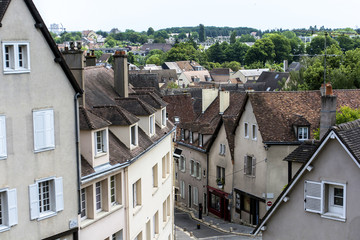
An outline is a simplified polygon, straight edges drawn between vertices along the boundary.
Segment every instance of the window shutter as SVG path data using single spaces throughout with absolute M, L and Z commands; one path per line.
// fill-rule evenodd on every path
M 7 155 L 6 138 L 6 129 L 5 116 L 0 116 L 0 157 L 6 157 Z
M 98 151 L 97 148 L 97 134 L 98 133 L 94 132 L 94 155 L 96 155 Z
M 133 206 L 134 208 L 137 204 L 137 194 L 136 183 L 134 183 L 133 186 Z
M 305 195 L 304 203 L 304 207 L 306 211 L 317 213 L 322 213 L 322 200 L 323 196 L 322 189 L 322 185 L 320 182 L 306 181 L 305 180 L 304 187 L 304 197 Z
M 12 226 L 18 224 L 18 218 L 17 201 L 17 193 L 16 189 L 11 189 L 9 190 L 8 191 L 8 210 L 9 222 L 9 226 Z
M 245 154 L 244 159 L 244 174 L 248 173 L 247 172 L 247 157 Z
M 45 118 L 45 142 L 46 140 L 45 144 L 47 148 L 50 147 L 55 147 L 54 136 L 54 111 L 52 110 L 46 110 L 44 120 Z
M 106 152 L 107 152 L 108 135 L 107 133 L 108 133 L 105 129 L 103 132 L 103 144 L 102 142 L 103 146 L 103 151 Z
M 56 212 L 64 210 L 64 206 L 63 191 L 63 181 L 62 177 L 58 177 L 60 178 L 55 178 L 55 194 L 56 204 L 55 202 L 56 208 Z
M 198 178 L 201 179 L 201 175 L 202 169 L 199 163 L 198 175 L 199 173 Z
M 256 159 L 254 156 L 252 159 L 252 176 L 255 176 L 256 174 Z
M 45 121 L 44 117 L 43 112 L 33 112 L 34 136 L 34 147 L 36 151 L 45 147 Z
M 31 184 L 33 185 L 29 185 L 29 189 L 30 207 L 30 219 L 33 220 L 38 218 L 39 216 L 39 201 L 38 188 L 38 184 Z

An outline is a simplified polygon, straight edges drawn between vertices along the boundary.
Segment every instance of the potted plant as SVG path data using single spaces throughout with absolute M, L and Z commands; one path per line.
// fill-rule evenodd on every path
M 224 178 L 217 178 L 216 181 L 219 188 L 222 189 L 224 185 L 225 181 L 224 182 Z

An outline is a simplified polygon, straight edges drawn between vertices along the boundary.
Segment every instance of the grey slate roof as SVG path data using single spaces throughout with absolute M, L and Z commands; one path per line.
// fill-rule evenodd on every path
M 122 108 L 122 107 L 114 105 L 107 105 L 105 106 L 95 106 L 94 105 L 93 110 L 97 115 L 102 116 L 108 120 L 114 125 L 126 126 L 131 125 L 139 121 L 139 118 Z
M 289 78 L 289 73 L 283 72 L 262 72 L 257 81 L 255 82 L 260 83 L 265 83 L 264 88 L 266 88 L 261 90 L 264 91 L 271 91 L 278 90 L 282 87 L 277 83 L 285 78 L 285 80 Z
M 333 128 L 337 133 L 357 160 L 360 165 L 360 119 L 354 121 L 346 123 L 341 124 L 334 127 Z
M 116 100 L 118 105 L 125 109 L 129 112 L 137 116 L 147 116 L 155 113 L 156 111 L 156 109 L 155 109 L 147 103 L 143 101 L 139 98 L 131 97 L 127 97 L 129 98 L 117 98 Z
M 285 157 L 284 161 L 296 162 L 303 163 L 307 162 L 311 157 L 314 153 L 319 145 L 319 142 L 317 141 L 306 141 L 303 143 L 287 156 Z
M 111 122 L 108 121 L 97 115 L 93 113 L 89 110 L 82 107 L 80 107 L 79 110 L 80 130 L 93 130 L 102 128 L 111 125 Z

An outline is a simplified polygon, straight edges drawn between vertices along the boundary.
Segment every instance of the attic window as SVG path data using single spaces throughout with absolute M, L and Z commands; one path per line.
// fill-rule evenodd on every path
M 298 127 L 298 140 L 301 141 L 308 140 L 309 134 L 308 136 L 309 128 L 307 127 Z
M 16 73 L 23 73 L 30 72 L 30 58 L 29 43 L 27 42 L 4 42 L 3 45 L 3 69 L 5 74 Z

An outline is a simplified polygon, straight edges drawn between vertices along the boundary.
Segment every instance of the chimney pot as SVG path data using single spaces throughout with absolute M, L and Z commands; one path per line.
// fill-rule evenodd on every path
M 325 94 L 326 96 L 330 96 L 333 95 L 333 92 L 331 83 L 327 83 L 326 86 L 325 90 Z
M 75 44 L 72 40 L 70 43 L 70 50 L 75 50 Z

